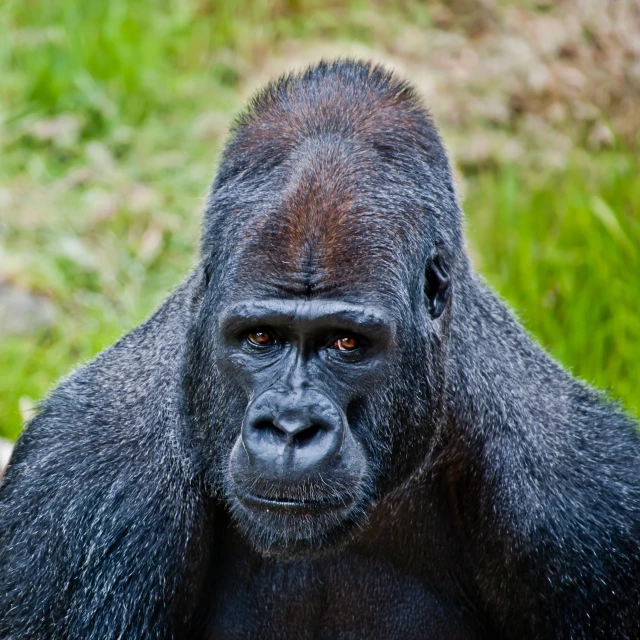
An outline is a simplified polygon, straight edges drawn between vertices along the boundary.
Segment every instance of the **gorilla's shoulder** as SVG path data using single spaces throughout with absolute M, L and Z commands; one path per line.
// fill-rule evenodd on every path
M 42 405 L 39 412 L 20 437 L 0 489 L 0 637 L 19 637 L 4 632 L 21 629 L 20 637 L 64 638 L 130 637 L 131 619 L 140 620 L 145 633 L 134 637 L 168 637 L 167 621 L 173 614 L 172 598 L 188 568 L 189 549 L 202 514 L 201 495 L 179 441 L 180 416 L 177 389 L 185 340 L 194 306 L 194 276 L 190 277 L 149 319 L 92 360 L 69 375 Z M 113 591 L 128 584 L 122 606 L 110 609 Z
M 194 273 L 171 294 L 153 315 L 86 364 L 79 367 L 68 376 L 39 407 L 38 414 L 26 429 L 17 446 L 14 457 L 18 463 L 21 450 L 37 439 L 41 447 L 68 448 L 88 451 L 84 447 L 90 442 L 96 447 L 123 447 L 149 440 L 150 436 L 173 430 L 178 417 L 177 399 L 184 346 L 191 321 L 197 307 L 194 301 L 197 294 L 198 278 Z

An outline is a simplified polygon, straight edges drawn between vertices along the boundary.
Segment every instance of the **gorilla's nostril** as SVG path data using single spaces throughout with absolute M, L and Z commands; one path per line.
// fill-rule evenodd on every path
M 295 445 L 299 447 L 303 447 L 322 436 L 324 429 L 320 425 L 314 424 L 307 428 L 296 433 L 292 439 Z
M 268 420 L 260 420 L 254 424 L 253 428 L 258 432 L 276 439 L 281 439 L 286 438 L 287 435 L 285 431 L 284 431 L 278 427 L 272 422 Z

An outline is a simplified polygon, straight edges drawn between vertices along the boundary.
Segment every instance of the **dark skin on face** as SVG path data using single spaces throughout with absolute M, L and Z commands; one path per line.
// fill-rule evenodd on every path
M 367 466 L 366 455 L 348 421 L 349 406 L 367 392 L 373 380 L 381 376 L 392 354 L 396 325 L 388 312 L 379 306 L 369 306 L 338 300 L 281 299 L 276 297 L 249 300 L 232 305 L 221 317 L 219 341 L 221 345 L 219 367 L 229 375 L 243 382 L 250 398 L 242 426 L 231 455 L 229 471 L 234 484 L 234 497 L 250 517 L 259 517 L 264 525 L 269 526 L 270 514 L 274 515 L 273 526 L 278 526 L 279 519 L 323 514 L 325 526 L 334 525 L 348 515 L 361 494 Z

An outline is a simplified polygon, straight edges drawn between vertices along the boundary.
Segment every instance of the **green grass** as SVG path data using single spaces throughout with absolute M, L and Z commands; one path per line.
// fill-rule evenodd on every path
M 195 260 L 201 207 L 227 125 L 242 102 L 251 71 L 281 40 L 315 37 L 373 42 L 371 7 L 365 2 L 341 3 L 341 9 L 310 0 L 267 0 L 243 5 L 235 2 L 123 0 L 99 3 L 58 0 L 48 3 L 27 0 L 3 3 L 0 14 L 0 280 L 49 297 L 58 312 L 50 328 L 26 335 L 0 335 L 0 435 L 16 438 L 26 409 L 48 392 L 55 381 L 141 321 L 183 277 Z M 617 150 L 595 155 L 575 151 L 566 169 L 541 177 L 524 168 L 501 166 L 479 170 L 466 176 L 469 233 L 478 266 L 492 284 L 511 302 L 529 329 L 574 373 L 609 390 L 632 410 L 640 411 L 640 162 L 633 153 Z M 428 13 L 417 4 L 378 3 L 390 33 L 400 22 L 428 23 Z
M 606 389 L 640 414 L 640 217 L 640 161 L 636 153 L 609 152 L 587 157 L 577 153 L 566 170 L 541 179 L 530 175 L 520 175 L 514 167 L 506 167 L 476 176 L 470 183 L 467 199 L 468 227 L 478 257 L 476 263 L 488 280 L 514 307 L 526 326 L 552 354 L 584 380 Z

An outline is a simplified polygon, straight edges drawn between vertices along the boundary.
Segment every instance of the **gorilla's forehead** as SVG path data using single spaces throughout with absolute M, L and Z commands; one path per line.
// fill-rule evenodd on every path
M 366 288 L 377 291 L 388 288 L 396 292 L 422 258 L 426 223 L 424 207 L 416 197 L 412 184 L 397 167 L 381 167 L 375 152 L 348 140 L 327 136 L 307 140 L 293 151 L 271 179 L 272 191 L 265 194 L 265 198 L 246 213 L 237 247 L 234 274 L 238 280 L 259 282 L 266 286 L 292 292 L 321 293 L 339 289 L 350 290 Z

